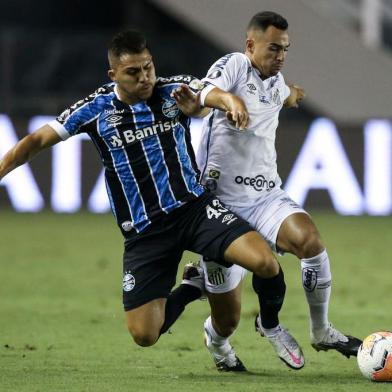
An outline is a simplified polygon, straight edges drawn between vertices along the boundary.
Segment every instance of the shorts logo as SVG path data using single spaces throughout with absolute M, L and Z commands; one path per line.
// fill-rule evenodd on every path
M 245 177 L 239 176 L 235 177 L 235 182 L 240 185 L 244 185 L 253 187 L 256 191 L 261 191 L 265 190 L 269 191 L 271 189 L 275 187 L 275 182 L 271 180 L 269 181 L 262 175 L 255 175 L 257 176 L 253 178 L 249 177 Z
M 123 281 L 123 291 L 128 292 L 132 290 L 135 286 L 135 279 L 133 275 L 132 276 L 131 271 L 126 271 L 124 272 Z
M 179 112 L 179 108 L 177 106 L 176 102 L 173 100 L 165 100 L 165 101 L 162 106 L 162 111 L 165 116 L 169 118 L 173 118 L 177 116 Z
M 302 278 L 303 286 L 306 291 L 310 292 L 314 291 L 315 288 L 317 284 L 317 273 L 315 269 L 311 268 L 304 268 L 302 272 Z
M 228 214 L 224 215 L 224 216 L 222 220 L 222 223 L 226 223 L 227 221 L 227 225 L 228 225 L 235 221 L 238 218 L 233 214 Z
M 213 285 L 217 286 L 223 284 L 225 281 L 225 276 L 223 272 L 221 267 L 219 267 L 211 271 L 208 271 L 208 276 L 207 274 L 208 280 L 212 285 Z
M 121 225 L 122 229 L 127 232 L 131 231 L 133 227 L 132 222 L 130 221 L 124 221 Z
M 206 211 L 208 219 L 218 219 L 224 213 L 230 212 L 224 207 L 223 207 L 218 199 L 213 199 L 211 205 L 206 205 Z

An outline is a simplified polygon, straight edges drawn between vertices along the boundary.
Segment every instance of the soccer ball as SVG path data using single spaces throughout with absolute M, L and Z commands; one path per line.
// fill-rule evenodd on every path
M 373 381 L 387 381 L 392 382 L 392 332 L 381 331 L 373 333 L 365 338 L 358 351 L 357 360 L 360 371 L 365 377 Z

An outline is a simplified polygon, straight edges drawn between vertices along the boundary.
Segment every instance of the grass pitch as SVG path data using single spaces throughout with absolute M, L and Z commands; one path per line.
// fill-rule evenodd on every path
M 392 385 L 371 383 L 360 375 L 355 359 L 348 360 L 336 352 L 315 352 L 309 344 L 307 307 L 300 280 L 299 263 L 291 256 L 279 258 L 286 274 L 287 294 L 280 320 L 296 337 L 303 347 L 307 363 L 301 371 L 289 370 L 278 360 L 268 342 L 253 331 L 253 321 L 258 302 L 251 289 L 249 275 L 245 285 L 241 325 L 231 342 L 250 371 L 244 374 L 221 374 L 216 371 L 202 340 L 202 324 L 209 312 L 207 302 L 197 301 L 188 307 L 172 329 L 172 334 L 163 335 L 157 345 L 150 348 L 140 348 L 133 343 L 126 330 L 121 302 L 122 258 L 122 240 L 111 216 L 38 214 L 28 215 L 0 211 L 0 391 L 68 391 L 172 391 L 236 392 L 249 391 L 387 391 Z M 314 217 L 326 243 L 332 261 L 333 289 L 329 317 L 339 329 L 362 338 L 375 330 L 392 329 L 391 300 L 390 293 L 392 270 L 390 245 L 392 241 L 391 218 L 343 217 L 318 212 Z M 183 262 L 197 258 L 189 253 L 184 255 Z

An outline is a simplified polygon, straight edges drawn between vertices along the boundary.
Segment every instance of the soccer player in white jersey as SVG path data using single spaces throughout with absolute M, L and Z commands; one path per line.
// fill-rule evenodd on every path
M 248 128 L 244 131 L 237 130 L 222 111 L 213 110 L 204 121 L 202 141 L 198 151 L 198 164 L 202 174 L 202 182 L 215 193 L 232 210 L 244 218 L 264 236 L 273 251 L 281 253 L 290 252 L 300 259 L 303 286 L 310 309 L 310 342 L 317 351 L 334 349 L 346 356 L 356 355 L 361 340 L 343 334 L 333 327 L 328 318 L 328 307 L 331 288 L 331 277 L 329 257 L 317 229 L 310 216 L 281 189 L 282 183 L 277 171 L 275 139 L 279 113 L 283 106 L 296 107 L 305 94 L 302 88 L 286 84 L 281 72 L 289 46 L 288 23 L 283 17 L 273 12 L 263 12 L 255 15 L 248 24 L 245 54 L 233 53 L 226 55 L 213 64 L 203 82 L 209 84 L 201 93 L 201 103 L 208 92 L 217 87 L 241 97 L 248 108 L 250 119 Z M 246 272 L 241 266 L 225 266 L 206 259 L 202 262 L 205 273 L 205 282 L 211 307 L 211 315 L 204 323 L 206 344 L 219 370 L 237 370 L 232 359 L 234 352 L 228 339 L 238 325 L 240 314 L 241 282 Z M 279 323 L 278 314 L 284 300 L 285 288 L 283 272 L 278 275 L 271 279 L 263 279 L 253 276 L 253 286 L 258 294 L 261 310 L 255 321 L 256 330 L 263 336 L 267 337 L 278 355 L 290 368 L 299 369 L 305 365 L 301 348 L 295 340 Z

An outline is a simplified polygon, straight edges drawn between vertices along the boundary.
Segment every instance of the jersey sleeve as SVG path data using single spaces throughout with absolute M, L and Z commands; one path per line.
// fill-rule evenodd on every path
M 85 98 L 80 100 L 65 110 L 54 120 L 48 123 L 57 133 L 63 141 L 74 135 L 84 132 L 84 127 L 88 124 L 93 121 L 99 116 L 101 109 L 100 99 L 105 90 L 104 86 L 100 88 Z
M 247 74 L 250 69 L 250 65 L 245 55 L 241 53 L 232 53 L 222 57 L 213 64 L 209 70 L 206 77 L 202 79 L 202 82 L 205 86 L 201 93 L 201 104 L 204 105 L 205 98 L 210 91 L 214 88 L 217 87 L 225 91 L 230 91 L 244 79 L 245 79 Z

